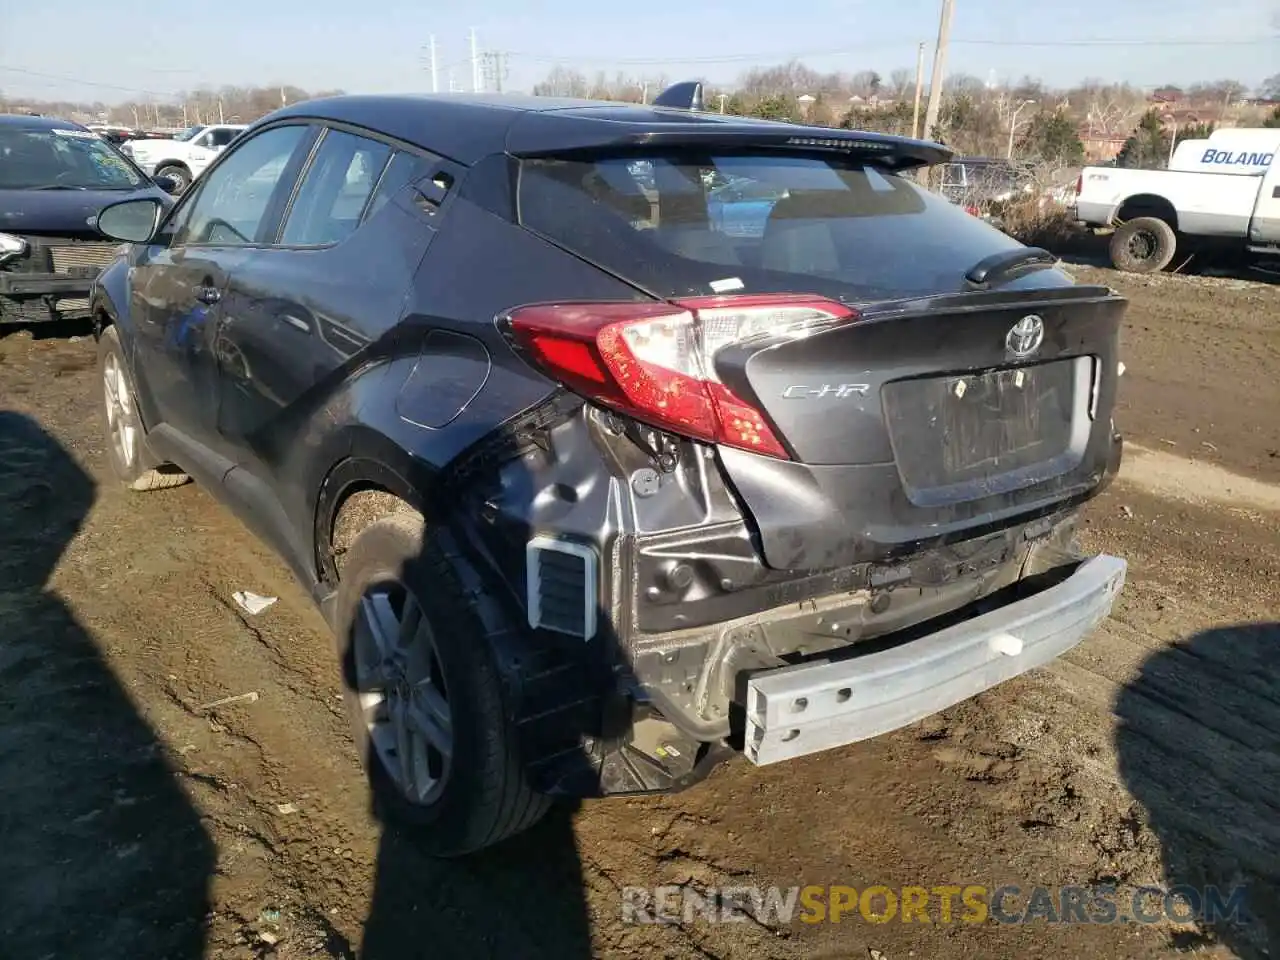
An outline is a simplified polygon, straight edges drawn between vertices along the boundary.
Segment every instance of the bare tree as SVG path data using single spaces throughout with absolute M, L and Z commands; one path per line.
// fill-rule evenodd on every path
M 1068 94 L 1072 107 L 1079 113 L 1083 113 L 1089 131 L 1096 137 L 1110 138 L 1128 135 L 1147 108 L 1145 98 L 1141 92 L 1125 84 L 1110 84 L 1100 80 L 1088 79 Z
M 854 74 L 850 81 L 850 89 L 853 94 L 867 98 L 878 95 L 883 84 L 881 76 L 875 70 L 864 70 Z
M 970 74 L 960 73 L 950 74 L 945 78 L 943 87 L 945 92 L 957 94 L 979 94 L 987 88 L 985 82 L 979 78 Z
M 902 68 L 891 71 L 888 87 L 896 101 L 903 99 L 913 92 L 915 84 L 915 74 L 913 70 Z
M 765 68 L 754 68 L 746 72 L 739 81 L 739 87 L 746 94 L 753 97 L 761 97 L 780 94 L 798 95 L 808 93 L 815 95 L 822 91 L 825 77 L 796 60 L 784 64 Z
M 540 96 L 582 98 L 587 97 L 590 91 L 590 84 L 582 74 L 574 70 L 557 64 L 540 83 L 533 84 L 533 95 Z

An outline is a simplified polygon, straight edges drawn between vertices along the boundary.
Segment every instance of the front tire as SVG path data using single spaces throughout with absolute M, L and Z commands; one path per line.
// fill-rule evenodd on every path
M 409 825 L 426 853 L 444 857 L 465 855 L 492 845 L 535 824 L 551 806 L 550 798 L 532 791 L 526 781 L 507 714 L 501 681 L 486 637 L 503 620 L 491 597 L 463 590 L 447 540 L 426 529 L 422 516 L 409 510 L 371 523 L 356 536 L 345 556 L 336 606 L 336 640 L 342 669 L 344 693 L 356 746 L 364 760 L 376 809 L 388 818 Z
M 1173 229 L 1166 221 L 1153 217 L 1139 217 L 1125 222 L 1115 231 L 1110 244 L 1110 257 L 1115 268 L 1124 272 L 1139 273 L 1153 273 L 1164 269 L 1171 261 L 1176 251 L 1177 239 Z
M 147 491 L 175 487 L 188 481 L 189 477 L 171 465 L 155 463 L 146 445 L 145 432 L 138 411 L 134 390 L 115 326 L 107 326 L 101 333 L 98 343 L 98 366 L 103 393 L 102 420 L 110 464 L 113 472 L 120 481 L 134 491 Z

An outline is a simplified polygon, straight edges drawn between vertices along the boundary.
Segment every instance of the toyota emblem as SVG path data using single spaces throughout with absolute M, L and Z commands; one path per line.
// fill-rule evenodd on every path
M 1041 345 L 1044 337 L 1044 324 L 1042 318 L 1036 315 L 1028 315 L 1019 320 L 1009 331 L 1006 337 L 1006 346 L 1011 355 L 1017 358 L 1029 357 L 1037 351 Z

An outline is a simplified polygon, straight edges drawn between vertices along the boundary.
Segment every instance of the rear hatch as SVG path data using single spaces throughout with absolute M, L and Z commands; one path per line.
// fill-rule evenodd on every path
M 525 160 L 521 172 L 521 220 L 527 227 L 636 286 L 651 298 L 634 304 L 544 306 L 516 313 L 533 360 L 573 389 L 653 425 L 715 444 L 719 463 L 757 529 L 765 561 L 778 569 L 821 569 L 904 555 L 931 541 L 956 539 L 1063 507 L 1094 492 L 1119 457 L 1111 422 L 1116 384 L 1118 327 L 1126 302 L 1103 287 L 1076 286 L 1066 274 L 1024 254 L 1023 245 L 872 160 L 847 151 L 724 151 L 665 148 L 647 153 Z M 998 265 L 985 275 L 972 269 L 983 261 Z M 726 193 L 725 182 L 753 187 Z

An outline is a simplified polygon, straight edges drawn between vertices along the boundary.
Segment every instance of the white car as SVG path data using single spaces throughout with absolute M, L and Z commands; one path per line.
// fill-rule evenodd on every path
M 167 176 L 175 182 L 178 193 L 186 189 L 212 162 L 221 151 L 246 129 L 246 125 L 217 124 L 191 127 L 169 139 L 136 139 L 124 145 L 124 149 L 144 171 L 153 176 Z
M 1280 250 L 1280 130 L 1223 129 L 1204 140 L 1180 144 L 1171 170 L 1148 170 L 1086 166 L 1076 184 L 1076 219 L 1094 226 L 1117 226 L 1109 250 L 1114 267 L 1129 272 L 1155 272 L 1169 265 L 1179 249 L 1223 252 L 1276 263 Z

